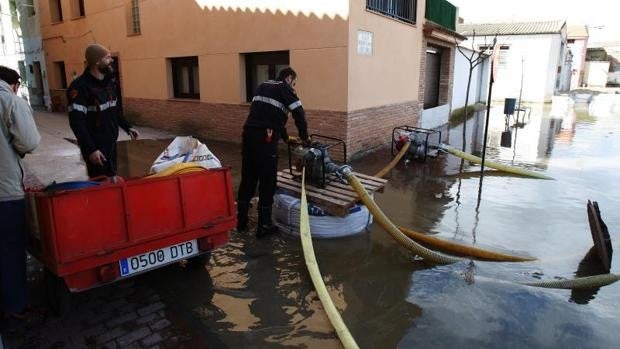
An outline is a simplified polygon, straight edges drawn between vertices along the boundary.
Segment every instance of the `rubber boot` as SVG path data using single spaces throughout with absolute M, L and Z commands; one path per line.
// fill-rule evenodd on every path
M 273 234 L 278 232 L 278 228 L 274 225 L 271 219 L 272 211 L 272 206 L 258 206 L 258 223 L 257 230 L 256 234 L 257 238 L 261 238 L 265 236 Z
M 243 232 L 247 231 L 248 219 L 249 203 L 245 202 L 237 202 L 237 231 L 239 232 Z

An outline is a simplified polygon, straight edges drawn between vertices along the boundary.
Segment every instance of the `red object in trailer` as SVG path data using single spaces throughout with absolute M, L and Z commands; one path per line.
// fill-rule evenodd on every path
M 196 257 L 228 242 L 228 232 L 236 226 L 236 218 L 230 168 L 220 168 L 162 177 L 132 179 L 119 183 L 107 183 L 82 189 L 53 192 L 34 192 L 28 193 L 30 219 L 29 250 L 49 271 L 63 279 L 71 292 L 78 292 L 166 265 L 181 260 Z

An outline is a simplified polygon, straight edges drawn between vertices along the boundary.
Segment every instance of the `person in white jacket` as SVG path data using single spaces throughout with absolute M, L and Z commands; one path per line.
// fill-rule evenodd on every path
M 11 318 L 21 319 L 25 317 L 27 305 L 26 286 L 26 244 L 25 217 L 26 213 L 21 159 L 28 153 L 32 152 L 39 144 L 41 138 L 33 118 L 32 110 L 26 101 L 17 95 L 21 77 L 15 70 L 0 65 L 0 227 L 0 309 L 6 318 Z

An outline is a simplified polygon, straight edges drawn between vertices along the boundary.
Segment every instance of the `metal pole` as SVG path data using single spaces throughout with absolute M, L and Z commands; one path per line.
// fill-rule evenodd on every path
M 491 109 L 491 101 L 493 81 L 493 77 L 491 75 L 489 86 L 489 92 L 487 102 L 487 107 L 485 125 L 483 145 L 482 152 L 481 171 L 481 175 L 480 176 L 482 182 L 482 178 L 484 175 L 484 169 L 486 152 L 487 144 L 488 130 L 490 113 Z

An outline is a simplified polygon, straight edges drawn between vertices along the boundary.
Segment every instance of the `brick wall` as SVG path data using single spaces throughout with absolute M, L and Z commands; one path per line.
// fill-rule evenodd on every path
M 247 116 L 249 105 L 218 104 L 193 101 L 158 100 L 131 98 L 124 98 L 123 103 L 126 115 L 132 122 L 170 131 L 180 135 L 193 135 L 206 139 L 240 142 L 243 124 Z M 402 125 L 417 125 L 422 105 L 416 101 L 404 103 L 365 109 L 348 113 L 335 111 L 306 110 L 309 132 L 342 139 L 346 141 L 348 155 L 358 155 L 389 142 L 393 128 Z M 298 135 L 294 121 L 291 117 L 286 127 L 291 135 Z
M 347 144 L 349 153 L 355 157 L 360 155 L 379 146 L 389 143 L 391 139 L 391 132 L 394 127 L 404 125 L 417 126 L 421 111 L 421 104 L 417 100 L 403 103 L 371 108 L 350 112 L 348 115 L 348 131 Z
M 123 105 L 125 113 L 132 122 L 174 132 L 180 135 L 193 135 L 207 139 L 230 141 L 240 140 L 242 126 L 248 113 L 248 105 L 240 105 L 205 103 L 198 101 L 183 101 L 124 98 Z
M 422 43 L 421 48 L 422 46 L 422 51 L 420 55 L 420 73 L 418 95 L 418 101 L 421 101 L 421 109 L 423 109 L 424 101 L 425 88 L 426 76 L 426 51 L 428 44 L 427 38 L 423 35 Z
M 454 43 L 451 43 L 441 40 L 424 36 L 423 40 L 420 64 L 420 75 L 418 100 L 424 101 L 425 86 L 426 50 L 429 45 L 441 48 L 441 63 L 439 89 L 439 105 L 450 104 L 452 99 L 452 93 L 454 70 L 454 50 L 456 49 Z
M 136 98 L 124 98 L 123 104 L 127 117 L 136 123 L 166 130 L 182 135 L 194 135 L 202 138 L 225 141 L 240 142 L 243 126 L 249 111 L 249 104 L 219 104 L 196 101 L 140 99 Z M 346 139 L 346 112 L 311 110 L 306 110 L 309 127 L 309 133 L 316 133 Z M 293 118 L 289 118 L 287 129 L 290 135 L 298 135 Z
M 432 38 L 426 38 L 426 43 L 442 49 L 439 90 L 439 104 L 442 105 L 451 103 L 452 95 L 452 90 L 454 70 L 454 53 L 455 47 L 454 43 L 450 43 L 440 40 Z

